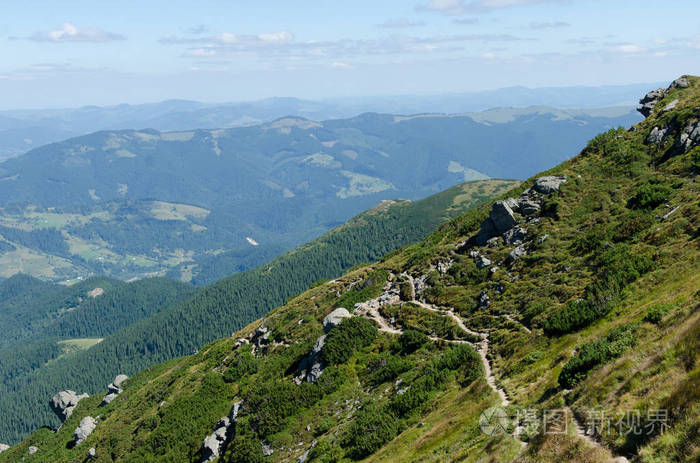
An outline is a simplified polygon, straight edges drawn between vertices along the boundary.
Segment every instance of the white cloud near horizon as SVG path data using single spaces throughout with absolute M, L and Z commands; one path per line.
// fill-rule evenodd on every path
M 565 0 L 474 0 L 470 1 L 464 0 L 431 0 L 427 3 L 421 4 L 415 8 L 419 11 L 429 11 L 438 12 L 450 16 L 460 15 L 468 13 L 473 13 L 486 12 L 514 7 L 531 5 L 545 3 L 561 2 Z
M 125 35 L 110 32 L 97 28 L 88 28 L 80 29 L 74 24 L 70 22 L 65 22 L 59 28 L 46 31 L 37 31 L 27 39 L 34 41 L 41 42 L 52 42 L 56 43 L 69 42 L 100 43 L 125 40 Z

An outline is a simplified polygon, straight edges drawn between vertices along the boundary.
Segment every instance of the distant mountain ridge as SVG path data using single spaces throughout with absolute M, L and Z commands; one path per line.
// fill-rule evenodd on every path
M 167 274 L 190 281 L 208 268 L 221 267 L 217 277 L 250 268 L 320 234 L 384 200 L 399 198 L 416 200 L 466 181 L 489 178 L 524 178 L 563 160 L 600 130 L 632 124 L 639 116 L 622 111 L 590 116 L 584 111 L 534 109 L 530 110 L 494 109 L 479 123 L 473 116 L 432 114 L 411 116 L 367 113 L 348 119 L 332 119 L 320 122 L 300 117 L 286 117 L 253 126 L 223 129 L 164 132 L 144 130 L 103 131 L 47 145 L 0 164 L 0 266 L 0 275 L 9 276 L 19 271 L 56 280 L 99 274 L 128 278 Z M 222 267 L 215 260 L 226 254 L 227 266 Z

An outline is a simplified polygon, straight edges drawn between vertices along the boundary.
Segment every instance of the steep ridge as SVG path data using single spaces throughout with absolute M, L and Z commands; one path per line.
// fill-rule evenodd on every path
M 86 336 L 85 332 L 74 329 L 59 331 L 55 330 L 71 320 L 81 321 L 83 326 L 93 328 L 88 334 L 105 339 L 90 349 L 59 360 L 31 373 L 12 378 L 13 387 L 3 391 L 0 412 L 5 419 L 0 422 L 0 441 L 12 442 L 44 424 L 58 424 L 43 398 L 59 389 L 68 388 L 92 393 L 100 391 L 109 380 L 119 373 L 133 374 L 155 363 L 191 353 L 207 343 L 240 328 L 319 280 L 338 276 L 353 266 L 375 260 L 386 253 L 424 237 L 442 222 L 463 212 L 491 197 L 496 196 L 518 184 L 517 181 L 488 180 L 467 183 L 417 202 L 403 201 L 384 202 L 325 235 L 252 271 L 240 273 L 209 286 L 179 304 L 164 307 L 157 314 L 127 325 L 117 332 L 96 331 L 95 317 L 111 320 L 119 317 L 119 313 L 105 313 L 103 309 L 71 312 L 56 322 L 49 334 L 56 335 L 70 331 L 75 337 Z M 22 347 L 21 355 L 8 351 L 14 365 L 24 368 L 38 358 L 36 345 Z M 137 293 L 155 279 L 130 283 L 134 295 L 123 294 L 122 311 L 140 299 Z M 64 290 L 76 295 L 98 286 L 96 281 L 92 280 Z M 55 355 L 60 354 L 60 349 L 53 338 L 48 341 Z M 151 304 L 140 316 L 152 315 L 156 304 Z M 158 285 L 153 284 L 151 298 L 159 299 Z M 96 301 L 88 301 L 87 308 L 94 306 Z M 9 364 L 3 374 L 10 375 Z M 114 282 L 125 288 L 126 283 Z
M 700 303 L 697 290 L 700 285 L 700 189 L 695 179 L 700 168 L 700 77 L 686 76 L 643 100 L 648 118 L 629 130 L 615 129 L 598 136 L 575 158 L 518 186 L 500 198 L 445 224 L 422 242 L 391 253 L 375 264 L 354 269 L 340 278 L 315 286 L 230 337 L 206 345 L 197 354 L 147 369 L 126 382 L 123 393 L 108 406 L 99 406 L 101 396 L 83 399 L 58 433 L 42 428 L 26 441 L 0 454 L 0 461 L 83 461 L 93 451 L 95 461 L 337 462 L 358 460 L 390 462 L 499 461 L 636 462 L 697 460 L 699 452 L 700 388 Z M 75 428 L 86 417 L 99 417 L 95 430 L 82 444 L 69 449 Z

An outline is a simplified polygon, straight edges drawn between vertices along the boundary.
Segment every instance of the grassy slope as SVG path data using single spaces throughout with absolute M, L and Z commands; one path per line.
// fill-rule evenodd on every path
M 671 156 L 672 138 L 660 147 L 643 144 L 652 127 L 678 117 L 678 128 L 700 113 L 700 79 L 693 77 L 691 89 L 675 91 L 668 99 L 680 98 L 679 110 L 669 115 L 653 115 L 630 132 L 615 130 L 596 138 L 582 154 L 550 171 L 569 176 L 560 193 L 545 200 L 547 212 L 538 224 L 529 224 L 528 255 L 512 264 L 503 263 L 494 276 L 479 271 L 460 245 L 476 233 L 489 208 L 488 204 L 447 224 L 424 241 L 391 254 L 374 266 L 359 268 L 338 279 L 312 288 L 231 337 L 209 344 L 196 355 L 177 359 L 144 371 L 128 382 L 124 395 L 107 407 L 98 408 L 99 396 L 85 401 L 57 434 L 44 429 L 0 457 L 3 462 L 25 456 L 29 445 L 38 445 L 40 452 L 24 461 L 83 461 L 90 446 L 97 448 L 97 461 L 197 461 L 202 441 L 220 417 L 227 415 L 235 398 L 245 399 L 235 438 L 222 461 L 263 461 L 258 439 L 264 437 L 276 450 L 266 461 L 294 461 L 318 439 L 311 461 L 340 461 L 352 451 L 351 443 L 358 420 L 376 405 L 382 410 L 398 397 L 395 377 L 416 388 L 428 362 L 444 355 L 450 347 L 447 342 L 428 343 L 410 355 L 398 356 L 395 335 L 380 333 L 374 342 L 358 350 L 338 367 L 342 380 L 335 390 L 288 413 L 271 432 L 260 431 L 263 407 L 250 405 L 258 390 L 275 383 L 280 391 L 266 396 L 272 403 L 290 383 L 296 365 L 322 331 L 319 321 L 342 300 L 377 297 L 388 271 L 430 276 L 430 288 L 423 294 L 429 303 L 452 307 L 469 328 L 490 333 L 489 359 L 498 382 L 513 401 L 506 409 L 511 415 L 528 406 L 540 410 L 570 406 L 579 417 L 589 408 L 604 407 L 607 411 L 669 409 L 669 430 L 658 436 L 636 438 L 612 433 L 597 437 L 603 443 L 593 444 L 575 435 L 572 422 L 566 435 L 535 433 L 525 445 L 511 437 L 489 437 L 478 431 L 479 412 L 500 401 L 479 370 L 477 379 L 466 381 L 469 371 L 452 373 L 411 411 L 388 424 L 377 417 L 376 425 L 354 435 L 370 439 L 390 431 L 398 435 L 367 459 L 371 461 L 541 461 L 606 462 L 619 453 L 642 462 L 698 461 L 700 369 L 697 358 L 700 321 L 698 298 L 700 193 L 694 176 L 699 166 L 700 148 Z M 546 335 L 542 330 L 552 316 L 618 270 L 626 258 L 647 260 L 653 264 L 622 284 L 605 286 L 608 312 L 588 326 L 563 335 Z M 587 373 L 570 391 L 557 382 L 563 367 L 588 344 L 604 339 L 612 329 L 631 323 L 636 324 L 635 347 L 622 350 Z M 681 207 L 665 221 L 657 217 L 671 210 L 662 204 L 640 212 L 627 207 L 638 192 L 653 184 L 665 185 L 668 205 Z M 252 335 L 261 324 L 272 330 L 273 341 L 248 367 L 235 339 Z M 75 450 L 66 447 L 79 420 L 85 415 L 101 416 L 96 432 Z M 394 358 L 410 362 L 408 371 L 390 375 L 376 384 L 377 359 Z M 512 247 L 477 248 L 495 262 L 503 261 Z M 449 259 L 455 261 L 446 275 L 431 271 L 431 265 Z M 653 324 L 646 320 L 651 309 L 663 308 L 665 314 Z M 483 290 L 490 296 L 491 305 L 480 309 L 477 300 Z M 526 182 L 508 194 L 515 197 L 532 182 Z M 621 248 L 614 263 L 603 259 Z M 247 373 L 238 378 L 234 373 L 244 368 Z
M 52 362 L 49 366 L 14 379 L 12 383 L 21 385 L 6 393 L 0 409 L 6 420 L 0 423 L 0 439 L 14 441 L 41 425 L 58 423 L 49 409 L 46 397 L 65 388 L 98 393 L 117 373 L 132 374 L 156 363 L 190 353 L 204 344 L 241 328 L 318 280 L 337 276 L 353 266 L 374 260 L 391 251 L 425 236 L 442 222 L 472 207 L 517 185 L 517 181 L 489 180 L 463 184 L 417 202 L 402 201 L 386 203 L 354 218 L 320 238 L 257 269 L 237 274 L 205 288 L 193 297 L 167 310 L 130 325 L 113 334 L 79 329 L 83 325 L 95 326 L 95 321 L 88 314 L 96 312 L 90 309 L 84 316 L 75 312 L 54 323 L 51 335 L 59 335 L 72 326 L 70 337 L 105 337 L 103 341 L 92 348 Z M 119 322 L 113 314 L 103 314 L 104 319 Z M 129 285 L 138 287 L 142 284 L 137 281 Z

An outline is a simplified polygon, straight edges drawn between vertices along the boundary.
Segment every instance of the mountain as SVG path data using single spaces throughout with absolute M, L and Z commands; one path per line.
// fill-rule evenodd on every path
M 104 393 L 82 400 L 57 433 L 45 427 L 1 455 L 0 461 L 193 461 L 243 462 L 437 461 L 565 461 L 569 462 L 698 461 L 700 420 L 700 363 L 700 305 L 698 301 L 700 192 L 695 179 L 700 168 L 700 77 L 686 76 L 642 99 L 647 119 L 629 130 L 614 129 L 596 136 L 578 156 L 521 184 L 504 195 L 441 226 L 425 240 L 392 253 L 372 265 L 361 266 L 336 279 L 314 286 L 240 331 L 202 347 L 197 354 L 152 367 L 120 384 L 123 391 L 109 405 L 99 406 Z
M 0 276 L 8 277 L 19 271 L 57 282 L 99 274 L 125 279 L 167 275 L 188 281 L 209 282 L 237 271 L 252 268 L 329 230 L 383 200 L 399 198 L 417 200 L 468 180 L 488 178 L 524 178 L 565 159 L 600 130 L 633 123 L 638 116 L 616 110 L 590 115 L 582 111 L 535 108 L 531 110 L 496 110 L 476 116 L 435 114 L 404 116 L 370 113 L 358 117 L 320 122 L 292 117 L 256 126 L 227 129 L 162 132 L 151 130 L 104 131 L 48 145 L 0 164 Z
M 161 361 L 188 354 L 205 344 L 244 326 L 317 281 L 338 276 L 353 266 L 372 261 L 393 250 L 423 238 L 442 222 L 517 185 L 517 181 L 486 180 L 464 184 L 420 201 L 386 201 L 317 239 L 254 270 L 237 274 L 207 287 L 191 297 L 190 287 L 163 279 L 147 279 L 131 283 L 111 282 L 118 287 L 93 298 L 88 297 L 106 288 L 106 282 L 92 279 L 61 290 L 60 297 L 52 294 L 33 303 L 34 311 L 50 314 L 51 324 L 38 334 L 21 338 L 0 353 L 0 413 L 4 418 L 0 423 L 0 441 L 12 442 L 51 420 L 53 416 L 43 397 L 66 385 L 93 393 L 100 391 L 104 383 L 120 372 L 133 373 Z M 65 355 L 66 347 L 81 346 L 80 351 Z M 1 284 L 14 287 L 11 281 L 28 277 L 16 276 Z M 179 303 L 173 300 L 172 293 L 182 287 L 178 294 Z
M 516 87 L 486 91 L 441 95 L 350 98 L 319 101 L 302 100 L 295 98 L 272 98 L 249 102 L 212 104 L 183 100 L 168 100 L 157 103 L 133 105 L 124 104 L 104 107 L 92 106 L 77 108 L 0 111 L 0 160 L 16 156 L 46 144 L 102 130 L 151 128 L 162 131 L 184 131 L 193 129 L 224 128 L 259 124 L 288 116 L 294 116 L 320 120 L 351 117 L 366 112 L 410 114 L 434 112 L 441 113 L 462 113 L 480 111 L 498 106 L 524 107 L 542 105 L 560 108 L 593 108 L 619 105 L 630 107 L 635 103 L 637 95 L 651 84 L 636 84 L 623 86 L 548 88 L 531 89 L 523 87 Z

